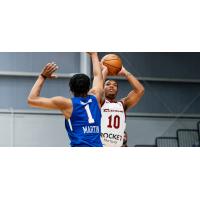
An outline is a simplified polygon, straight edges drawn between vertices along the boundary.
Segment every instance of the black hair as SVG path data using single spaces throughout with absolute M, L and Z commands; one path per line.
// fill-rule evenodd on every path
M 90 87 L 90 79 L 87 75 L 83 74 L 76 74 L 70 79 L 69 86 L 72 93 L 73 91 L 75 97 L 76 96 L 83 96 L 87 95 L 88 92 Z
M 117 88 L 119 88 L 119 85 L 117 81 L 113 79 L 106 79 L 104 83 L 104 85 L 105 85 L 107 81 L 112 81 L 116 83 L 117 84 Z

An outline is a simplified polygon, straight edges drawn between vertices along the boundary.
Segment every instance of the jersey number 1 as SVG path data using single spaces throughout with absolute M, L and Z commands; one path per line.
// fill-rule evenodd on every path
M 85 107 L 86 112 L 88 117 L 88 122 L 91 124 L 95 122 L 92 116 L 89 106 L 89 105 L 88 103 Z

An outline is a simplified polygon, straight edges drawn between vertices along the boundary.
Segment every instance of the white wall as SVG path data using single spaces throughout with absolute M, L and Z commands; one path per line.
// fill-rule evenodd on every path
M 33 114 L 35 115 L 29 114 L 15 114 L 14 116 L 10 114 L 1 114 L 0 117 L 0 146 L 17 146 L 22 147 L 26 146 L 39 147 L 37 146 L 44 147 L 62 147 L 69 146 L 69 141 L 65 130 L 64 123 L 64 118 L 60 115 L 45 115 Z
M 12 142 L 12 119 L 11 115 L 0 114 L 0 146 L 2 147 L 11 146 Z

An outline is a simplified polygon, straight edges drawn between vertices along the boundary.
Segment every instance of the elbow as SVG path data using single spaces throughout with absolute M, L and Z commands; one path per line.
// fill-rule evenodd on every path
M 142 85 L 141 92 L 143 96 L 145 92 L 145 89 Z
M 34 105 L 34 101 L 33 98 L 29 97 L 27 99 L 27 104 L 31 107 L 35 106 Z
M 138 94 L 142 97 L 143 96 L 145 92 L 145 88 L 143 86 L 139 89 Z
M 29 96 L 27 99 L 27 104 L 30 106 L 32 106 L 32 100 Z

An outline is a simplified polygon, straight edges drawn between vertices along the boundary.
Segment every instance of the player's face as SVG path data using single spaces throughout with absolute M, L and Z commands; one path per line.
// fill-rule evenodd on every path
M 110 80 L 106 81 L 105 84 L 104 89 L 105 93 L 105 97 L 111 99 L 115 99 L 117 95 L 118 90 L 118 86 L 117 82 Z

